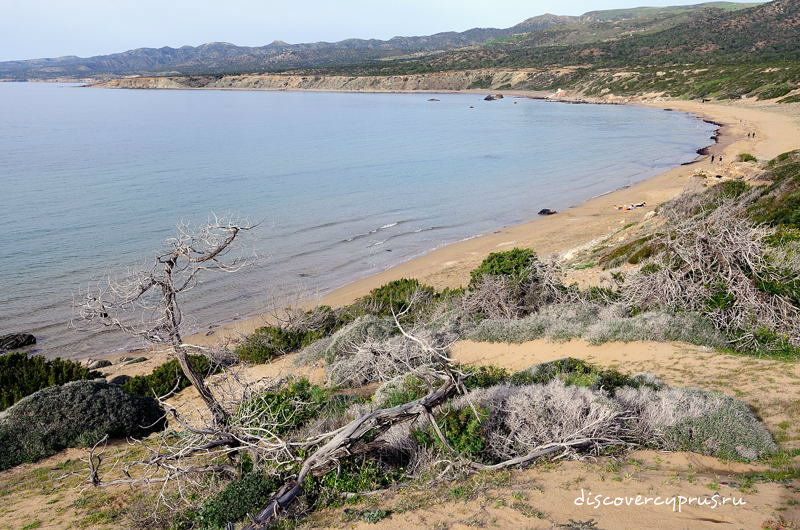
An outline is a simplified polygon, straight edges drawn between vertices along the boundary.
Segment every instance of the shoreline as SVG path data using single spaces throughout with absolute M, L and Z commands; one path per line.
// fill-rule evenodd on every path
M 300 302 L 301 307 L 310 307 L 323 304 L 337 307 L 348 304 L 376 287 L 400 278 L 415 278 L 438 289 L 463 285 L 469 276 L 469 272 L 490 252 L 505 250 L 518 246 L 531 248 L 541 256 L 562 255 L 604 236 L 628 223 L 638 221 L 661 204 L 681 193 L 691 181 L 694 173 L 712 168 L 717 172 L 733 177 L 741 173 L 742 165 L 733 161 L 738 153 L 749 152 L 763 160 L 800 146 L 793 144 L 791 138 L 800 138 L 800 122 L 792 116 L 765 111 L 755 106 L 742 106 L 664 99 L 635 99 L 624 103 L 687 113 L 718 127 L 710 145 L 699 148 L 696 160 L 672 168 L 631 186 L 607 192 L 551 216 L 540 217 L 488 233 L 476 235 L 423 253 L 380 272 L 355 280 L 323 294 Z M 201 346 L 209 346 L 232 341 L 269 322 L 269 309 L 255 315 L 228 321 L 185 337 L 185 342 Z M 88 358 L 117 360 L 122 357 L 142 355 L 149 356 L 148 361 L 132 365 L 116 364 L 110 368 L 111 375 L 145 373 L 163 362 L 167 354 L 151 346 L 124 351 L 100 353 Z M 544 97 L 542 92 L 503 91 L 503 95 L 560 101 Z M 482 89 L 458 91 L 411 91 L 429 93 L 472 93 L 485 95 L 500 92 Z M 615 210 L 614 205 L 647 202 L 646 206 L 630 211 Z M 166 88 L 163 90 L 253 90 L 238 88 Z M 711 166 L 708 157 L 712 154 L 725 156 L 725 164 Z M 746 132 L 757 132 L 755 139 L 747 137 Z M 604 102 L 572 101 L 591 104 Z

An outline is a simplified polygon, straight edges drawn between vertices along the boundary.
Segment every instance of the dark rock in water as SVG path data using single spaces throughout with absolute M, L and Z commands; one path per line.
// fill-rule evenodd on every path
M 495 97 L 495 99 L 502 99 L 504 98 L 503 94 L 496 94 Z
M 430 102 L 436 102 L 440 101 L 439 99 L 435 98 L 431 98 L 427 100 Z
M 486 101 L 493 101 L 497 99 L 495 96 L 490 94 L 491 95 L 487 95 L 484 99 Z
M 110 366 L 113 364 L 109 361 L 104 359 L 94 360 L 87 363 L 87 369 L 94 370 Z
M 36 343 L 36 339 L 33 334 L 23 333 L 14 333 L 0 336 L 0 349 L 7 350 L 15 349 L 34 344 Z
M 552 215 L 557 213 L 557 211 L 547 208 L 543 208 L 545 209 L 541 209 L 538 213 L 540 215 Z
M 119 375 L 109 380 L 110 385 L 111 384 L 118 385 L 124 385 L 127 381 L 131 379 L 131 376 L 127 375 Z

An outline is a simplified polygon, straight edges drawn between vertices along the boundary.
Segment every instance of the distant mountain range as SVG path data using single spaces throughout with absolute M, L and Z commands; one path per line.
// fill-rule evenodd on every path
M 423 57 L 395 61 L 391 63 L 345 67 L 348 71 L 363 74 L 393 74 L 481 68 L 535 68 L 576 65 L 592 67 L 626 67 L 631 66 L 735 64 L 789 61 L 795 64 L 800 60 L 800 0 L 776 0 L 756 5 L 700 4 L 690 11 L 685 7 L 661 8 L 639 8 L 635 17 L 625 16 L 631 10 L 618 10 L 618 17 L 610 21 L 607 14 L 615 11 L 599 12 L 607 15 L 590 21 L 584 20 L 577 24 L 555 25 L 539 31 L 486 43 L 478 47 L 457 49 Z
M 530 59 L 532 49 L 538 60 L 558 54 L 561 47 L 568 46 L 570 54 L 590 50 L 599 43 L 607 50 L 626 50 L 631 39 L 649 37 L 652 45 L 657 47 L 665 41 L 658 36 L 671 30 L 676 35 L 697 34 L 702 31 L 711 32 L 706 37 L 716 46 L 738 38 L 737 27 L 727 22 L 731 14 L 759 4 L 712 2 L 697 5 L 593 11 L 580 16 L 562 16 L 547 14 L 530 18 L 510 28 L 476 28 L 461 32 L 446 32 L 428 36 L 396 37 L 385 41 L 377 40 L 350 39 L 334 43 L 325 42 L 294 44 L 276 41 L 262 47 L 245 47 L 216 42 L 194 47 L 141 48 L 120 53 L 84 58 L 73 56 L 0 62 L 0 79 L 103 78 L 137 75 L 167 75 L 272 72 L 305 69 L 343 69 L 367 67 L 374 69 L 404 69 L 421 70 L 459 66 L 485 66 L 490 62 L 520 63 Z M 796 5 L 799 0 L 784 0 L 783 3 Z M 725 20 L 728 25 L 723 27 L 715 21 Z M 724 27 L 728 28 L 720 35 L 714 35 Z M 696 45 L 688 36 L 685 41 Z

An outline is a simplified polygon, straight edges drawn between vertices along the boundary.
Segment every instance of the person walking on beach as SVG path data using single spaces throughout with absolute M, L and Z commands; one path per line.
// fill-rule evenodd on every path
M 713 164 L 715 160 L 715 155 L 712 154 L 711 157 L 711 163 Z
M 723 158 L 722 155 L 719 155 L 718 160 L 719 163 L 721 164 L 723 162 Z

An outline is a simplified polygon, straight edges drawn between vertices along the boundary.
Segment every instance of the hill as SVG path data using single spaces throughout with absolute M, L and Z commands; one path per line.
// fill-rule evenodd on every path
M 591 22 L 553 27 L 512 40 L 489 43 L 478 48 L 454 50 L 445 53 L 380 65 L 364 65 L 350 69 L 360 73 L 382 74 L 485 68 L 532 68 L 556 65 L 607 66 L 667 65 L 682 64 L 750 63 L 769 61 L 796 61 L 800 55 L 800 0 L 777 0 L 741 9 L 722 9 L 718 5 L 687 13 L 675 8 L 666 8 L 640 18 L 623 18 L 615 11 L 605 18 L 589 13 Z M 589 38 L 590 32 L 597 38 Z
M 82 58 L 76 56 L 0 62 L 0 79 L 97 78 L 133 75 L 177 75 L 282 71 L 294 69 L 351 67 L 355 65 L 393 65 L 399 61 L 399 68 L 446 68 L 462 62 L 476 62 L 486 49 L 490 60 L 504 59 L 512 51 L 513 61 L 524 60 L 524 51 L 539 46 L 586 44 L 624 36 L 632 33 L 653 32 L 685 23 L 710 11 L 717 15 L 755 5 L 729 2 L 712 2 L 699 5 L 593 11 L 577 17 L 547 14 L 530 18 L 510 28 L 476 28 L 461 32 L 445 32 L 427 36 L 397 37 L 384 41 L 373 39 L 350 39 L 334 43 L 323 42 L 296 44 L 275 41 L 262 47 L 245 47 L 223 42 L 214 42 L 197 46 L 141 48 L 113 54 Z M 434 62 L 424 59 L 418 65 L 415 61 L 421 57 L 440 57 L 444 59 Z M 451 56 L 445 52 L 465 49 L 467 54 Z M 480 50 L 477 57 L 471 50 L 476 48 Z

